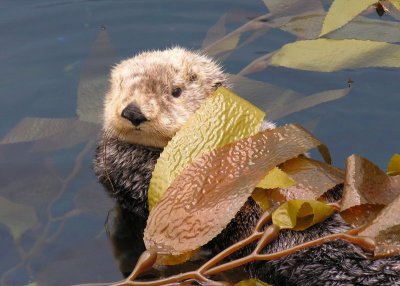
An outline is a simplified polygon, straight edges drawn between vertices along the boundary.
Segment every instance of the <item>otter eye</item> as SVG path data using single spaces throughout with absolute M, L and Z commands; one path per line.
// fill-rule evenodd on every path
M 175 88 L 173 89 L 171 94 L 173 95 L 171 96 L 178 97 L 181 95 L 182 91 L 182 89 L 178 87 L 179 88 Z

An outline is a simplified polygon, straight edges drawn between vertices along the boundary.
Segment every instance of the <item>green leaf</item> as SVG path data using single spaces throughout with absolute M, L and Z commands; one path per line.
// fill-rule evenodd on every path
M 370 67 L 400 67 L 400 46 L 398 45 L 381 42 L 356 40 L 317 39 L 313 40 L 299 41 L 285 45 L 272 56 L 271 61 L 272 65 L 311 71 L 330 72 L 346 69 L 350 69 Z
M 390 160 L 387 169 L 387 174 L 391 176 L 396 175 L 400 175 L 400 154 L 394 154 Z
M 332 4 L 324 21 L 323 26 L 321 30 L 320 36 L 324 35 L 339 28 L 343 26 L 352 20 L 352 19 L 377 2 L 377 0 L 335 0 Z
M 283 229 L 303 230 L 309 228 L 309 227 L 322 221 L 331 216 L 334 211 L 334 209 L 324 203 L 318 201 L 310 200 L 291 200 L 281 205 L 272 215 L 272 219 L 273 223 Z
M 7 198 L 0 197 L 0 224 L 4 224 L 10 229 L 11 233 L 15 240 L 18 240 L 24 232 L 36 225 L 38 221 L 35 210 L 31 207 L 26 205 L 20 204 L 15 203 L 6 199 Z

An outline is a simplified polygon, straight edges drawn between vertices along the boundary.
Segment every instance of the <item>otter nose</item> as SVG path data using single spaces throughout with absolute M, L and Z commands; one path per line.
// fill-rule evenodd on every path
M 130 121 L 134 126 L 138 126 L 142 123 L 148 120 L 141 111 L 139 107 L 137 105 L 133 104 L 130 104 L 124 108 L 121 114 L 122 117 Z

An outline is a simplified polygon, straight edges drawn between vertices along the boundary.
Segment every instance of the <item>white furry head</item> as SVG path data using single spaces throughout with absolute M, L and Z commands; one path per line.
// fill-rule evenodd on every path
M 161 51 L 144 52 L 121 62 L 112 69 L 111 82 L 111 87 L 106 97 L 104 105 L 104 130 L 108 136 L 116 137 L 123 141 L 147 146 L 164 147 L 187 120 L 199 107 L 203 100 L 213 93 L 218 86 L 226 83 L 226 78 L 220 67 L 211 58 L 177 47 Z M 136 126 L 122 116 L 122 111 L 130 104 L 136 105 L 147 120 Z

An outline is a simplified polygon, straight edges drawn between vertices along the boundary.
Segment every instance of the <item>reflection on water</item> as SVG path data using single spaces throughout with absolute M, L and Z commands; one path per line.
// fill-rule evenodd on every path
M 1 120 L 0 133 L 1 139 L 24 118 L 28 117 L 18 136 L 24 135 L 34 137 L 26 128 L 36 122 L 32 117 L 62 119 L 64 123 L 55 123 L 51 136 L 32 142 L 0 145 L 0 285 L 66 285 L 76 283 L 114 281 L 121 279 L 121 273 L 128 273 L 143 245 L 138 234 L 144 223 L 134 220 L 137 227 L 129 232 L 116 227 L 111 238 L 115 246 L 111 247 L 104 226 L 107 215 L 114 205 L 96 182 L 91 164 L 98 128 L 93 119 L 100 106 L 99 101 L 105 90 L 107 67 L 113 62 L 142 50 L 163 48 L 177 44 L 194 49 L 200 48 L 208 30 L 228 10 L 234 20 L 226 24 L 229 31 L 250 19 L 268 12 L 261 1 L 155 1 L 44 1 L 18 1 L 4 0 L 2 4 L 0 23 L 1 36 L 0 71 Z M 354 81 L 351 92 L 343 98 L 297 113 L 279 119 L 279 123 L 298 122 L 314 126 L 314 134 L 329 146 L 335 163 L 342 167 L 346 157 L 355 152 L 367 157 L 384 169 L 390 156 L 399 151 L 400 133 L 396 127 L 400 105 L 398 71 L 394 69 L 365 69 L 328 73 L 320 73 L 271 67 L 250 77 L 274 85 L 269 88 L 269 94 L 255 93 L 256 97 L 241 86 L 236 87 L 237 92 L 268 111 L 271 95 L 287 93 L 289 88 L 295 94 L 309 95 L 328 90 L 340 90 L 346 88 L 348 79 Z M 272 29 L 249 45 L 235 51 L 223 63 L 228 73 L 236 73 L 262 54 L 270 52 L 295 39 L 293 35 L 277 29 Z M 102 26 L 106 26 L 111 43 L 103 37 L 98 49 L 90 50 Z M 105 60 L 100 66 L 86 65 L 89 53 Z M 85 98 L 76 96 L 95 90 L 96 100 L 85 102 Z M 117 217 L 115 226 L 124 225 L 133 219 Z M 64 127 L 63 137 L 56 133 Z

